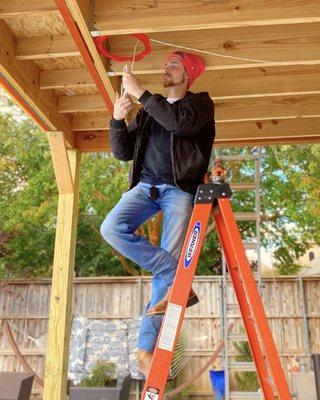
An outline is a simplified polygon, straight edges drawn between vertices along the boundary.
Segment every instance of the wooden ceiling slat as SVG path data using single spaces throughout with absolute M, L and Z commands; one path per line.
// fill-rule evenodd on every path
M 294 66 L 260 67 L 243 70 L 241 68 L 222 71 L 208 71 L 197 79 L 190 89 L 195 92 L 204 91 L 208 91 L 211 96 L 217 99 L 228 97 L 242 96 L 247 97 L 251 96 L 278 95 L 306 93 L 320 93 L 320 65 L 313 65 L 311 66 Z M 139 78 L 143 87 L 147 88 L 152 92 L 162 93 L 164 90 L 162 86 L 162 74 L 154 74 L 150 75 L 140 75 Z
M 244 0 L 240 2 L 236 0 L 211 2 L 200 2 L 196 0 L 191 0 L 186 3 L 181 1 L 173 0 L 161 0 L 157 1 L 151 0 L 111 0 L 107 2 L 103 0 L 95 0 L 95 26 L 103 34 L 125 34 L 141 32 L 156 32 L 224 28 L 242 26 L 260 26 L 282 24 L 289 24 L 320 21 L 320 9 L 318 0 L 294 0 L 290 1 L 268 0 L 259 1 L 253 0 Z
M 5 1 L 0 1 L 0 16 L 1 18 L 24 14 L 32 14 L 48 12 L 57 10 L 56 4 L 54 0 L 9 0 Z
M 36 37 L 24 38 L 17 40 L 17 45 L 15 54 L 17 59 L 22 60 L 31 60 L 51 58 L 64 57 L 80 56 L 80 52 L 70 35 L 56 35 L 58 36 L 42 37 Z
M 274 120 L 286 118 L 292 118 L 318 116 L 320 115 L 320 94 L 315 95 L 287 96 L 279 97 L 265 97 L 257 98 L 237 99 L 215 100 L 215 119 L 217 123 L 222 122 L 257 120 Z M 73 121 L 73 126 L 74 130 L 102 130 L 108 128 L 110 116 L 106 113 L 88 115 L 74 116 Z M 86 104 L 86 96 L 82 96 L 82 100 L 78 98 L 73 105 L 78 105 L 76 112 L 85 112 L 89 108 Z M 101 109 L 101 101 L 97 98 L 91 102 L 100 102 L 99 106 Z M 91 107 L 91 111 L 98 111 Z
M 0 20 L 0 72 L 5 79 L 26 103 L 33 114 L 35 122 L 39 125 L 38 116 L 50 130 L 58 130 L 64 132 L 69 146 L 73 148 L 73 133 L 71 125 L 71 120 L 70 116 L 65 116 L 58 113 L 57 108 L 58 98 L 54 91 L 42 91 L 39 87 L 39 77 L 40 75 L 38 67 L 29 61 L 18 61 L 14 56 L 14 51 L 16 44 L 14 37 L 3 20 Z
M 244 70 L 240 68 L 221 71 L 220 70 L 206 71 L 195 83 L 191 88 L 192 92 L 204 91 L 208 91 L 213 98 L 218 99 L 223 99 L 227 97 L 251 97 L 249 96 L 261 97 L 265 95 L 274 96 L 283 96 L 287 94 L 313 94 L 320 93 L 320 65 L 307 65 L 305 66 L 289 66 L 257 67 Z M 86 70 L 73 70 L 55 71 L 42 71 L 41 78 L 40 87 L 44 89 L 51 88 L 61 88 L 69 86 L 78 86 L 80 81 L 83 85 L 93 86 L 93 82 L 89 74 Z M 138 77 L 144 87 L 148 89 L 152 92 L 161 93 L 165 93 L 162 84 L 162 73 L 149 75 L 139 75 Z
M 58 109 L 60 113 L 66 113 L 87 112 L 106 111 L 106 106 L 101 96 L 102 95 L 79 95 L 77 96 L 61 96 L 59 100 Z
M 63 70 L 55 70 L 41 71 L 40 76 L 40 88 L 44 90 L 49 89 L 59 89 L 67 87 L 87 86 L 96 87 L 91 76 L 87 69 L 65 69 Z
M 217 124 L 216 129 L 216 133 L 215 146 L 233 146 L 238 145 L 243 146 L 251 144 L 259 145 L 292 144 L 319 143 L 320 141 L 319 129 L 320 123 L 320 118 L 298 118 L 294 119 L 288 119 L 276 121 L 267 121 L 223 123 Z M 77 148 L 83 152 L 94 151 L 101 152 L 110 150 L 108 131 L 87 131 L 85 132 L 75 132 L 75 137 Z
M 272 65 L 276 62 L 280 62 L 284 65 L 297 65 L 304 63 L 320 62 L 320 23 L 311 23 L 309 24 L 295 24 L 284 27 L 280 25 L 274 26 L 249 27 L 209 30 L 175 32 L 174 36 L 169 32 L 148 34 L 148 37 L 164 42 L 216 53 L 226 56 L 226 58 L 203 53 L 198 54 L 204 59 L 207 70 L 234 68 L 249 68 L 259 64 L 258 62 L 233 59 L 227 57 L 231 56 L 249 58 L 255 60 L 269 61 L 261 66 Z M 178 48 L 151 42 L 152 48 L 152 53 L 134 65 L 135 73 L 154 73 L 162 70 L 167 55 Z M 129 36 L 114 36 L 109 39 L 110 52 L 121 55 L 131 54 L 137 41 Z M 111 61 L 110 66 L 114 72 L 121 73 L 125 63 Z
M 265 60 L 269 63 L 261 64 L 254 62 L 221 57 L 201 53 L 208 70 L 234 68 L 248 68 L 256 66 L 275 65 L 278 61 L 283 65 L 295 65 L 320 63 L 320 23 L 290 25 L 285 29 L 281 26 L 261 26 L 258 31 L 256 27 L 246 27 L 215 30 L 205 30 L 176 32 L 173 39 L 172 33 L 160 33 L 148 35 L 152 38 L 165 42 L 170 42 L 188 47 L 217 53 L 226 56 L 230 56 L 250 58 L 254 60 Z M 76 56 L 80 54 L 70 35 L 30 38 L 22 38 L 17 41 L 16 58 L 21 59 L 43 59 L 47 58 Z M 177 49 L 156 43 L 152 43 L 153 52 L 141 61 L 135 63 L 135 73 L 156 73 L 162 71 L 164 62 L 168 53 Z M 137 39 L 126 36 L 114 36 L 109 39 L 110 52 L 119 55 L 131 55 Z M 110 61 L 110 67 L 115 73 L 120 74 L 125 63 Z

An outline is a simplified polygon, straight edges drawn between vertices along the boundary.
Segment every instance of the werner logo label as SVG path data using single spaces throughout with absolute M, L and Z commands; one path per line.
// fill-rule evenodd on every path
M 196 250 L 199 241 L 200 235 L 201 225 L 199 220 L 195 224 L 191 234 L 190 237 L 186 251 L 186 253 L 184 263 L 184 268 L 188 268 L 191 262 Z

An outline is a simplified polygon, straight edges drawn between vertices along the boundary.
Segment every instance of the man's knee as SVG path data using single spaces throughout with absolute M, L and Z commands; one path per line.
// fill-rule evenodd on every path
M 111 244 L 113 237 L 114 239 L 115 233 L 115 225 L 112 221 L 112 220 L 108 215 L 103 222 L 100 227 L 100 232 L 102 236 L 107 243 Z

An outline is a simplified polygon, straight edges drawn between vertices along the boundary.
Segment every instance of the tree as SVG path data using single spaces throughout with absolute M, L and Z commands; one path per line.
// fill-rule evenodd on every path
M 268 217 L 262 225 L 263 243 L 268 246 L 268 235 L 274 249 L 275 266 L 281 274 L 292 274 L 297 272 L 299 268 L 296 259 L 306 253 L 312 242 L 320 245 L 320 171 L 319 167 L 320 151 L 320 144 L 312 145 L 286 146 L 273 146 L 266 149 L 263 164 L 262 186 L 263 190 L 262 199 L 262 210 Z
M 0 277 L 51 276 L 56 221 L 57 199 L 57 190 L 46 135 L 37 129 L 32 122 L 3 115 L 0 118 L 0 138 L 2 145 L 0 151 Z M 275 252 L 276 267 L 280 273 L 292 273 L 297 270 L 296 259 L 305 252 L 310 242 L 320 243 L 320 212 L 319 201 L 320 173 L 318 167 L 320 152 L 320 145 L 307 145 L 303 146 L 288 146 L 268 147 L 264 149 L 262 176 L 262 213 L 269 217 L 262 222 L 262 243 L 267 247 L 270 239 Z M 116 160 L 111 154 L 88 154 L 83 156 L 81 171 L 81 181 L 79 215 L 75 267 L 77 276 L 120 275 L 137 275 L 147 273 L 114 251 L 101 237 L 99 228 L 104 218 L 128 187 L 127 177 L 130 164 Z M 212 220 L 207 228 L 206 239 L 196 273 L 204 275 L 221 273 L 221 252 Z M 247 163 L 229 162 L 224 165 L 228 171 L 228 180 L 246 182 L 253 177 L 253 161 Z M 161 233 L 161 214 L 158 215 L 139 228 L 139 233 L 147 236 L 153 244 L 159 244 Z M 254 204 L 254 192 L 235 192 L 232 201 L 234 210 L 251 211 Z M 254 222 L 239 223 L 243 238 L 249 240 L 255 236 Z M 226 154 L 236 154 L 255 150 L 250 148 L 223 149 Z

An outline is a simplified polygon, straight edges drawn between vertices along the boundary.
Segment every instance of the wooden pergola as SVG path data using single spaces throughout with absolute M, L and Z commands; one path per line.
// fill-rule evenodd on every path
M 0 77 L 2 85 L 12 97 L 33 119 L 47 133 L 59 192 L 58 214 L 50 313 L 48 348 L 46 362 L 44 400 L 66 400 L 66 382 L 71 319 L 72 289 L 78 202 L 81 152 L 109 152 L 108 128 L 116 91 L 120 91 L 120 76 L 124 63 L 111 61 L 99 56 L 93 41 L 93 35 L 109 35 L 108 47 L 111 52 L 119 55 L 132 54 L 137 40 L 128 34 L 144 33 L 154 40 L 239 58 L 224 57 L 202 54 L 206 64 L 206 71 L 190 89 L 195 92 L 208 91 L 216 105 L 216 146 L 224 146 L 311 143 L 320 142 L 320 0 L 228 0 L 189 1 L 155 0 L 27 0 L 0 0 Z M 166 55 L 177 48 L 152 41 L 152 53 L 134 65 L 134 71 L 144 86 L 152 92 L 163 93 L 161 73 Z

